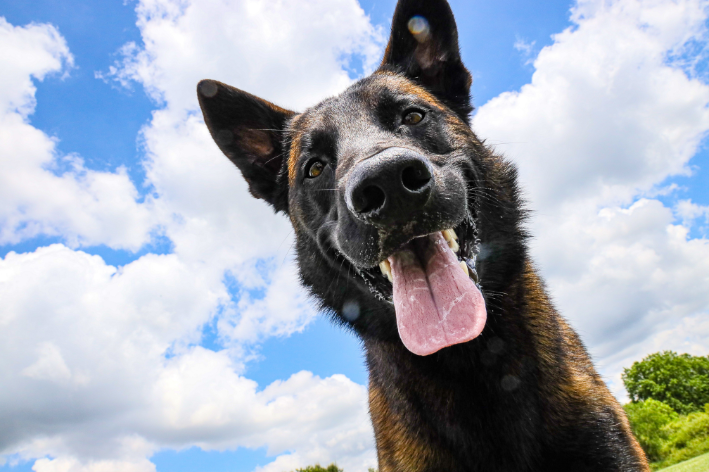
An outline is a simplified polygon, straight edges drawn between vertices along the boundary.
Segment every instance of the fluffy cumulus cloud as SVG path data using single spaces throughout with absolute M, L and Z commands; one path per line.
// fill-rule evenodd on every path
M 709 227 L 709 206 L 695 204 L 690 200 L 680 200 L 675 206 L 675 212 L 678 218 L 682 221 L 685 226 L 691 226 L 696 224 L 698 229 L 699 229 L 705 238 L 708 235 L 707 230 Z
M 210 0 L 203 2 L 168 0 L 142 0 L 137 8 L 138 22 L 146 47 L 140 49 L 131 43 L 124 47 L 125 61 L 112 69 L 112 74 L 121 81 L 128 82 L 135 80 L 143 84 L 154 98 L 166 102 L 170 109 L 194 109 L 196 105 L 194 91 L 197 80 L 211 78 L 223 81 L 275 102 L 282 106 L 300 108 L 314 104 L 325 96 L 339 92 L 351 82 L 348 65 L 361 61 L 367 71 L 381 58 L 382 32 L 371 25 L 369 19 L 355 0 L 331 0 L 262 2 L 257 0 Z
M 375 465 L 372 432 L 367 413 L 366 389 L 339 375 L 323 379 L 304 371 L 265 387 L 242 376 L 252 349 L 269 336 L 285 336 L 303 329 L 316 315 L 298 282 L 291 259 L 292 236 L 287 220 L 251 197 L 237 170 L 215 147 L 197 111 L 195 84 L 204 76 L 219 79 L 297 109 L 344 89 L 352 80 L 351 63 L 370 68 L 381 53 L 383 38 L 354 0 L 312 2 L 202 1 L 139 1 L 136 11 L 145 46 L 125 45 L 123 61 L 98 77 L 144 87 L 159 106 L 142 134 L 147 182 L 153 190 L 145 202 L 137 202 L 135 187 L 122 169 L 104 174 L 85 168 L 79 156 L 57 156 L 54 139 L 28 124 L 34 105 L 33 80 L 71 68 L 71 56 L 64 40 L 53 26 L 37 24 L 20 29 L 3 22 L 2 27 L 13 35 L 2 49 L 15 75 L 1 78 L 18 91 L 3 102 L 7 111 L 0 133 L 28 135 L 24 141 L 2 139 L 0 143 L 16 146 L 0 153 L 15 174 L 3 173 L 8 185 L 1 185 L 0 228 L 6 244 L 41 234 L 61 236 L 65 242 L 26 254 L 9 254 L 0 262 L 2 373 L 12 383 L 3 389 L 1 404 L 14 406 L 1 412 L 0 453 L 11 458 L 38 458 L 33 467 L 39 472 L 68 471 L 154 471 L 148 457 L 158 449 L 199 446 L 205 449 L 265 448 L 277 459 L 264 470 L 279 470 L 318 461 L 335 461 L 355 472 Z M 78 249 L 95 244 L 139 250 L 157 230 L 171 240 L 173 251 L 168 255 L 149 254 L 118 269 Z M 206 323 L 215 323 L 223 350 L 215 353 L 198 346 Z
M 37 472 L 71 470 L 149 470 L 153 466 L 144 459 L 158 447 L 181 448 L 196 444 L 206 449 L 267 446 L 271 455 L 295 450 L 302 460 L 333 460 L 343 457 L 355 468 L 365 461 L 371 463 L 371 430 L 368 423 L 365 388 L 339 375 L 322 379 L 304 371 L 259 390 L 256 383 L 238 374 L 242 368 L 225 351 L 215 352 L 193 345 L 199 340 L 200 328 L 229 295 L 213 291 L 214 281 L 202 278 L 174 255 L 149 255 L 119 270 L 104 263 L 102 259 L 56 244 L 25 255 L 9 254 L 0 265 L 0 293 L 4 306 L 0 319 L 0 370 L 4 379 L 14 379 L 2 388 L 0 403 L 14 407 L 0 411 L 0 449 L 29 457 L 51 455 L 35 464 Z M 300 463 L 289 455 L 278 463 Z
M 236 353 L 244 353 L 244 348 L 272 335 L 286 335 L 300 330 L 313 319 L 314 313 L 298 283 L 292 264 L 283 263 L 292 246 L 292 232 L 288 220 L 281 215 L 275 215 L 264 202 L 252 198 L 238 171 L 215 146 L 198 111 L 195 87 L 200 78 L 214 78 L 246 90 L 284 106 L 299 109 L 340 91 L 353 82 L 349 65 L 357 63 L 369 70 L 380 56 L 384 39 L 380 30 L 373 27 L 356 0 L 301 2 L 293 0 L 274 3 L 251 0 L 216 0 L 193 2 L 166 0 L 146 0 L 139 3 L 136 10 L 144 44 L 142 49 L 130 43 L 123 48 L 124 57 L 103 77 L 129 85 L 138 82 L 161 106 L 143 132 L 146 154 L 145 163 L 148 179 L 158 195 L 153 204 L 164 231 L 181 259 L 236 282 L 240 293 L 224 311 L 217 325 L 221 339 Z M 252 297 L 253 288 L 261 288 L 265 296 Z
M 571 10 L 574 26 L 555 36 L 553 45 L 544 48 L 535 60 L 532 81 L 517 92 L 504 93 L 481 107 L 475 119 L 475 129 L 492 143 L 509 143 L 498 147 L 519 166 L 523 187 L 535 213 L 531 222 L 534 253 L 558 305 L 582 335 L 617 395 L 623 396 L 619 375 L 621 368 L 659 348 L 706 354 L 709 340 L 709 240 L 688 238 L 692 225 L 706 214 L 706 208 L 684 200 L 671 209 L 655 198 L 660 193 L 672 195 L 674 187 L 662 187 L 669 177 L 691 174 L 690 161 L 709 128 L 709 87 L 692 73 L 691 45 L 706 44 L 707 3 L 696 0 L 599 2 L 583 0 Z
M 4 170 L 0 174 L 0 244 L 16 243 L 38 235 L 62 236 L 71 246 L 105 244 L 111 247 L 136 250 L 151 238 L 152 217 L 147 205 L 136 203 L 138 192 L 122 168 L 113 172 L 97 172 L 85 168 L 81 159 L 76 156 L 60 156 L 56 150 L 56 140 L 28 124 L 28 117 L 35 108 L 35 86 L 32 79 L 43 80 L 48 74 L 69 73 L 74 61 L 63 38 L 53 26 L 34 24 L 24 27 L 15 27 L 0 17 L 0 68 L 4 71 L 0 80 L 0 167 Z
M 212 291 L 213 281 L 200 278 L 174 255 L 144 257 L 120 270 L 107 265 L 100 259 L 56 244 L 27 255 L 9 254 L 0 265 L 0 294 L 6 307 L 0 316 L 2 378 L 13 379 L 0 393 L 0 403 L 14 407 L 2 410 L 0 447 L 28 457 L 50 455 L 34 464 L 36 472 L 120 470 L 133 471 L 155 469 L 145 458 L 158 447 L 179 448 L 195 444 L 207 449 L 268 446 L 270 454 L 301 450 L 305 459 L 312 459 L 314 448 L 326 459 L 364 455 L 370 450 L 365 388 L 342 376 L 320 379 L 305 371 L 259 390 L 256 383 L 243 377 L 226 351 L 214 352 L 189 343 L 199 339 L 199 328 L 227 295 Z M 328 443 L 335 438 L 349 439 L 340 443 Z M 318 448 L 330 445 L 326 453 Z

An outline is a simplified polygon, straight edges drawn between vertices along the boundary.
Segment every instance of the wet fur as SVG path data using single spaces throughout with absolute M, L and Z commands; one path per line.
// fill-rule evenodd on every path
M 477 139 L 469 127 L 471 77 L 460 61 L 453 13 L 445 0 L 401 0 L 395 13 L 391 39 L 380 69 L 342 94 L 297 115 L 237 89 L 212 81 L 202 81 L 198 93 L 207 125 L 220 148 L 242 171 L 254 195 L 290 217 L 296 234 L 296 252 L 302 281 L 336 322 L 353 330 L 363 340 L 370 377 L 370 406 L 381 472 L 498 471 L 649 471 L 646 460 L 630 430 L 625 414 L 596 372 L 581 341 L 554 308 L 528 254 L 524 221 L 526 215 L 514 166 Z M 375 295 L 357 269 L 374 266 L 413 236 L 449 227 L 460 219 L 464 211 L 476 220 L 481 244 L 477 264 L 488 313 L 488 321 L 480 337 L 422 358 L 411 353 L 400 342 L 392 306 Z M 338 195 L 351 169 L 369 156 L 391 145 L 415 146 L 441 169 L 442 198 L 449 198 L 452 203 L 395 228 L 374 227 L 351 218 Z M 425 102 L 431 121 L 419 131 L 399 128 L 396 119 L 404 108 Z M 413 15 L 426 16 L 432 31 L 427 42 L 416 41 L 405 26 Z M 303 177 L 304 166 L 314 154 L 328 160 L 325 177 L 314 183 Z M 356 317 L 347 312 L 346 306 L 357 308 Z

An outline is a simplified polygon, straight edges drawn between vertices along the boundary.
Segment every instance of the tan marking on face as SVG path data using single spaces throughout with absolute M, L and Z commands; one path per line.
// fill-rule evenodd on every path
M 407 430 L 403 422 L 391 410 L 385 396 L 381 390 L 370 382 L 369 395 L 370 412 L 374 428 L 380 472 L 415 472 L 427 470 L 427 466 L 431 463 L 434 455 L 432 450 L 411 432 Z
M 289 154 L 288 164 L 289 178 L 289 184 L 292 188 L 295 182 L 297 171 L 297 163 L 300 152 L 301 139 L 300 135 L 296 135 L 291 142 L 291 146 Z
M 436 97 L 427 90 L 401 75 L 387 71 L 379 71 L 374 74 L 380 77 L 384 78 L 387 85 L 394 89 L 397 89 L 404 93 L 417 96 L 423 101 L 425 101 L 432 106 L 442 111 L 447 109 Z
M 292 187 L 295 183 L 297 172 L 297 165 L 301 150 L 302 127 L 303 127 L 304 123 L 303 115 L 298 115 L 293 120 L 291 124 L 291 144 L 288 159 L 288 166 L 289 186 Z
M 469 141 L 479 142 L 469 125 L 465 122 L 455 113 L 447 107 L 425 88 L 418 85 L 407 78 L 392 72 L 384 71 L 375 73 L 384 78 L 387 84 L 394 89 L 406 94 L 417 96 L 420 99 L 443 113 L 443 119 L 448 127 L 449 136 L 452 136 L 457 143 L 457 148 L 463 148 Z

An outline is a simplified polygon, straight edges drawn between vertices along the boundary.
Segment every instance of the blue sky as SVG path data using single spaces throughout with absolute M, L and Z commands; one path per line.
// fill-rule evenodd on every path
M 340 388 L 353 397 L 347 409 L 360 409 L 367 380 L 359 341 L 315 314 L 284 263 L 288 251 L 288 228 L 249 200 L 236 173 L 211 183 L 209 174 L 230 172 L 208 140 L 197 112 L 193 88 L 197 79 L 209 77 L 233 83 L 289 107 L 301 107 L 328 93 L 336 93 L 381 53 L 395 1 L 360 1 L 365 16 L 356 16 L 333 38 L 332 53 L 323 54 L 305 40 L 288 52 L 283 44 L 252 57 L 226 29 L 238 25 L 247 29 L 235 10 L 247 1 L 209 2 L 214 18 L 234 15 L 233 23 L 215 21 L 214 29 L 227 31 L 211 46 L 198 45 L 200 17 L 186 9 L 164 15 L 172 30 L 160 29 L 161 15 L 150 11 L 151 2 L 0 1 L 0 15 L 12 26 L 53 25 L 65 41 L 67 53 L 53 53 L 65 63 L 48 73 L 28 68 L 36 89 L 34 111 L 23 118 L 28 133 L 32 127 L 56 143 L 41 168 L 73 184 L 73 198 L 36 190 L 13 208 L 0 210 L 0 285 L 29 293 L 4 314 L 26 347 L 7 348 L 18 363 L 0 367 L 28 384 L 26 398 L 66 394 L 67 418 L 50 407 L 38 407 L 39 426 L 30 426 L 33 404 L 9 395 L 0 402 L 0 418 L 12 419 L 13 429 L 0 442 L 7 461 L 0 471 L 53 470 L 69 462 L 70 470 L 90 470 L 100 460 L 129 463 L 136 470 L 269 471 L 301 463 L 334 460 L 362 471 L 374 463 L 368 427 L 354 414 L 339 431 L 316 423 L 304 429 L 313 433 L 313 444 L 280 438 L 277 442 L 241 430 L 237 419 L 224 434 L 218 421 L 197 427 L 188 420 L 171 420 L 155 428 L 131 419 L 136 413 L 157 411 L 152 400 L 131 399 L 119 422 L 98 412 L 123 403 L 102 391 L 125 388 L 128 391 L 150 376 L 178 375 L 170 368 L 203 355 L 200 346 L 214 354 L 203 354 L 242 385 L 251 379 L 270 401 L 298 393 L 303 384 L 315 389 Z M 451 1 L 458 23 L 463 60 L 474 75 L 475 129 L 520 166 L 523 184 L 536 215 L 534 252 L 557 303 L 580 331 L 615 394 L 621 397 L 620 367 L 665 347 L 704 355 L 709 344 L 709 153 L 705 51 L 706 3 Z M 104 277 L 107 286 L 140 271 L 158 274 L 134 285 L 148 287 L 135 306 L 150 305 L 151 284 L 184 270 L 158 329 L 146 325 L 145 332 L 160 340 L 148 345 L 135 338 L 119 319 L 124 311 L 106 316 L 106 337 L 95 339 L 133 347 L 139 363 L 156 363 L 144 378 L 119 365 L 115 379 L 102 384 L 91 363 L 71 362 L 88 354 L 72 341 L 78 330 L 36 333 L 19 322 L 40 319 L 27 301 L 45 289 L 30 284 L 37 273 L 78 274 L 66 287 L 85 287 L 67 302 L 75 326 L 103 316 L 103 304 L 83 305 L 85 298 L 123 296 L 90 281 Z M 341 459 L 317 454 L 327 435 L 359 431 L 354 437 L 365 445 Z M 92 188 L 85 179 L 111 179 L 135 208 L 111 202 L 111 195 Z M 265 388 L 305 369 L 316 377 L 303 383 L 284 383 L 291 390 L 272 398 Z M 306 37 L 336 33 L 295 15 L 292 28 Z M 686 9 L 677 24 L 642 15 L 673 8 Z M 49 298 L 41 312 L 54 320 L 64 315 L 61 297 Z M 86 203 L 86 215 L 75 221 L 70 214 L 84 211 L 51 206 L 51 200 Z M 116 445 L 113 452 L 81 442 L 82 433 Z M 357 4 L 343 0 L 328 7 L 349 19 Z M 114 238 L 98 227 L 115 215 L 116 227 L 129 228 Z M 82 394 L 97 401 L 96 410 L 83 410 Z M 656 21 L 657 38 L 642 28 L 643 21 Z M 23 160 L 22 151 L 7 151 L 6 159 Z M 292 301 L 294 315 L 275 316 Z M 258 231 L 274 232 L 258 247 Z M 127 346 L 105 358 L 129 356 Z M 174 48 L 185 47 L 184 67 Z M 567 88 L 548 85 L 561 76 Z M 309 71 L 322 82 L 309 85 Z M 202 385 L 178 380 L 198 391 Z M 697 64 L 692 70 L 677 57 Z M 342 56 L 352 59 L 343 71 Z M 101 257 L 85 260 L 80 252 Z M 84 161 L 75 172 L 77 155 Z

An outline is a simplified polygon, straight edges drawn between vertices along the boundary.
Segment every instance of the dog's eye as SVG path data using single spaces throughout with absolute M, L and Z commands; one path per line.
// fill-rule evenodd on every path
M 425 116 L 423 112 L 416 110 L 413 110 L 406 112 L 403 118 L 403 123 L 407 125 L 415 125 L 421 122 Z
M 320 161 L 314 160 L 308 167 L 306 171 L 307 178 L 315 178 L 322 174 L 324 168 L 324 164 Z

